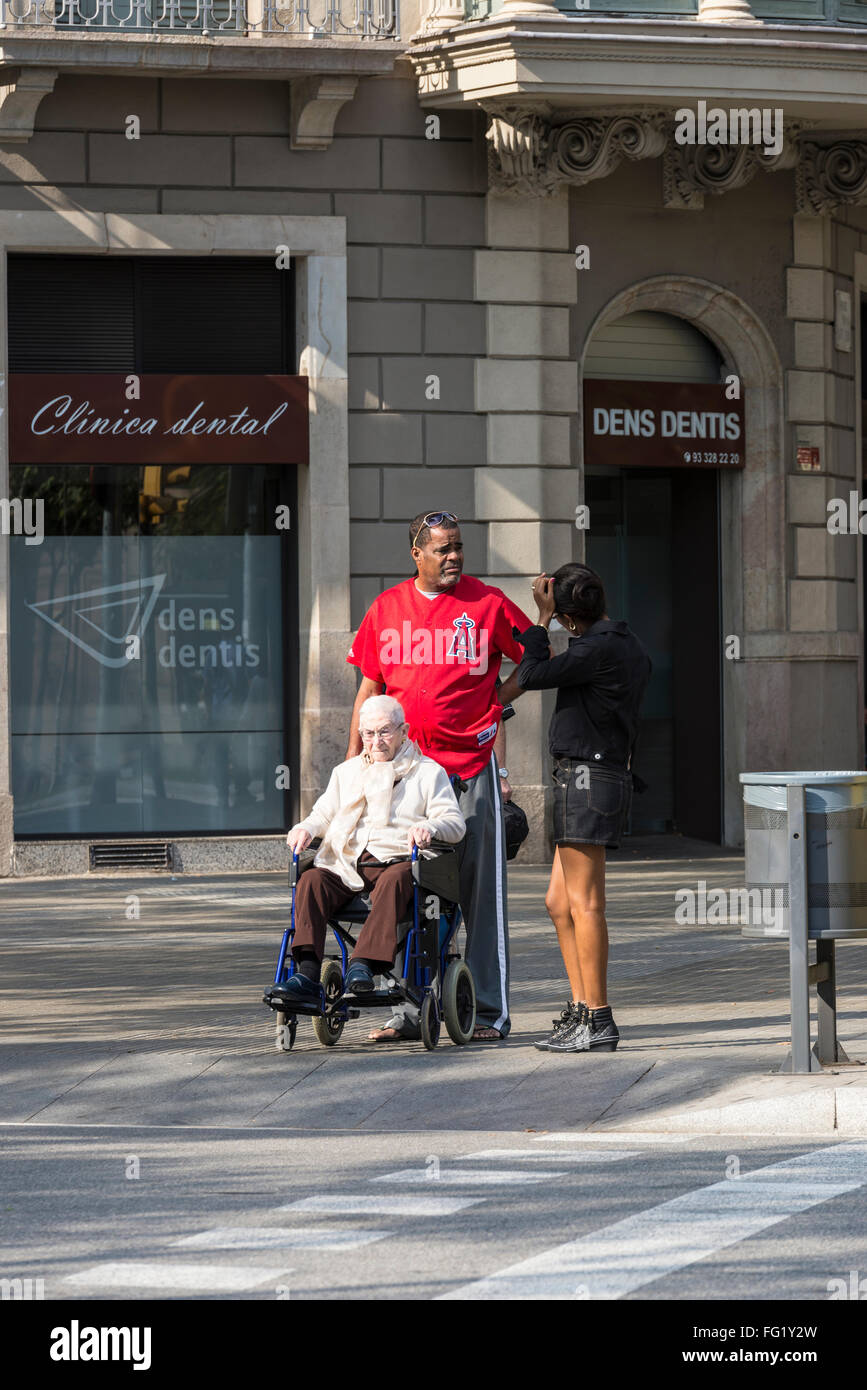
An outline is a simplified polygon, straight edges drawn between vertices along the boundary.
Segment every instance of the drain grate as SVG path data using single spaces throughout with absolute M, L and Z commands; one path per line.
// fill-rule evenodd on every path
M 104 869 L 145 868 L 170 871 L 173 867 L 172 847 L 170 842 L 103 842 L 89 845 L 89 871 Z

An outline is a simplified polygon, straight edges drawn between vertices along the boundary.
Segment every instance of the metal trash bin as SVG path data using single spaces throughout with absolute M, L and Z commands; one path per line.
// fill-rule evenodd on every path
M 745 846 L 745 875 L 752 920 L 741 929 L 743 937 L 789 941 L 792 1050 L 780 1070 L 802 1073 L 849 1061 L 836 1036 L 835 941 L 867 937 L 867 771 L 847 772 L 808 772 L 742 773 L 739 778 L 744 787 Z M 818 1044 L 811 1051 L 809 985 L 818 985 Z M 816 942 L 816 962 L 809 962 L 809 942 Z

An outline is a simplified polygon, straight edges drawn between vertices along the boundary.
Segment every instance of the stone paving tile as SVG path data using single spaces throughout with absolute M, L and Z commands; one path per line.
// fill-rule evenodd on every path
M 675 890 L 705 881 L 709 887 L 742 887 L 743 859 L 717 847 L 656 837 L 611 855 L 607 892 L 611 950 L 611 994 L 623 1038 L 619 1052 L 606 1058 L 555 1057 L 530 1048 L 568 996 L 554 933 L 542 903 L 549 873 L 544 868 L 510 866 L 513 1031 L 507 1044 L 455 1049 L 445 1036 L 436 1052 L 427 1055 L 420 1043 L 381 1048 L 366 1042 L 366 1033 L 388 1015 L 371 1009 L 347 1025 L 338 1047 L 322 1049 L 307 1020 L 300 1020 L 295 1050 L 285 1055 L 274 1047 L 274 1017 L 259 1001 L 271 977 L 288 904 L 283 875 L 7 880 L 0 885 L 0 963 L 5 985 L 0 1003 L 0 1119 L 92 1123 L 131 1119 L 140 1124 L 299 1125 L 363 1128 L 453 1122 L 458 1129 L 478 1124 L 577 1127 L 703 1103 L 740 1079 L 767 1078 L 788 1047 L 788 963 L 785 945 L 743 940 L 738 926 L 680 925 L 674 921 Z M 838 955 L 839 1034 L 852 1058 L 867 1059 L 867 953 L 860 942 L 840 944 Z M 130 894 L 138 897 L 139 920 L 124 916 Z

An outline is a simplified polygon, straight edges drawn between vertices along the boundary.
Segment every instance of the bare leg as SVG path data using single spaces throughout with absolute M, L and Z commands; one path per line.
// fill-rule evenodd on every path
M 559 848 L 555 848 L 551 877 L 545 900 L 546 908 L 556 929 L 561 953 L 571 989 L 573 1002 L 584 1001 L 583 980 L 577 947 L 575 930 Z
M 601 845 L 560 845 L 557 852 L 562 871 L 565 891 L 574 931 L 573 940 L 577 961 L 577 981 L 586 990 L 582 997 L 590 1010 L 605 1007 L 607 1003 L 608 932 L 605 916 L 605 847 Z M 564 959 L 569 973 L 569 959 L 563 946 L 564 934 L 557 923 Z

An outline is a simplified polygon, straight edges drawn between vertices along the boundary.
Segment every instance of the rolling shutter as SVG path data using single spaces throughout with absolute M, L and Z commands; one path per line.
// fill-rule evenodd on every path
M 279 270 L 269 258 L 54 256 L 9 256 L 8 279 L 9 364 L 11 372 L 45 372 L 60 371 L 259 374 L 295 372 L 292 294 L 293 271 Z
M 598 330 L 593 337 L 585 359 L 584 377 L 598 378 L 698 382 L 720 382 L 722 359 L 713 344 L 694 326 L 676 316 L 658 312 L 640 311 L 626 315 Z

